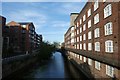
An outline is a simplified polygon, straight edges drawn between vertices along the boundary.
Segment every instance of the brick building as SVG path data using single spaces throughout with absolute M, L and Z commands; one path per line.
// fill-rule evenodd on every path
M 6 51 L 9 50 L 7 51 L 11 50 L 9 51 L 13 50 L 12 51 L 15 55 L 20 54 L 31 53 L 40 46 L 40 41 L 41 41 L 38 34 L 35 32 L 35 28 L 33 23 L 31 22 L 18 22 L 12 21 L 8 23 L 7 22 L 6 26 L 3 27 L 3 35 L 4 39 L 3 46 L 4 46 L 3 48 L 4 52 L 6 49 Z M 2 54 L 6 53 L 5 51 L 4 53 Z M 38 45 L 35 45 L 36 44 Z
M 77 17 L 74 21 L 75 26 L 74 29 L 74 49 L 80 49 L 78 50 L 84 51 L 89 54 L 89 53 L 101 56 L 107 58 L 109 58 L 116 61 L 120 61 L 120 24 L 120 2 L 98 2 L 98 0 L 94 1 L 96 2 L 87 2 L 86 4 Z M 120 70 L 112 66 L 99 62 L 83 56 L 75 54 L 75 55 L 71 51 L 70 54 L 79 59 L 78 63 L 88 63 L 90 68 L 91 72 L 95 78 L 108 78 L 115 77 L 119 79 L 120 79 Z M 71 39 L 71 37 L 69 35 L 66 39 L 65 37 L 65 42 L 67 39 Z M 68 45 L 64 47 L 71 46 L 69 42 L 69 45 Z M 70 32 L 66 34 L 71 34 Z M 67 43 L 66 41 L 65 44 Z M 69 32 L 69 29 L 68 30 Z

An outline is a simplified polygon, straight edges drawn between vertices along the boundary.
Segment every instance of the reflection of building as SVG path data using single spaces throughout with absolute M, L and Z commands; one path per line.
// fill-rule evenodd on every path
M 116 3 L 108 2 L 100 2 L 99 4 L 98 0 L 94 0 L 97 2 L 87 2 L 85 6 L 74 21 L 75 26 L 74 29 L 74 49 L 78 49 L 82 51 L 84 51 L 89 54 L 91 53 L 92 54 L 98 55 L 102 57 L 105 57 L 118 62 L 120 59 L 120 22 L 120 2 L 114 2 Z M 76 55 L 78 59 L 79 57 L 79 63 L 86 63 L 88 62 L 91 72 L 92 73 L 94 77 L 110 78 L 115 76 L 120 79 L 120 74 L 119 76 L 120 70 L 114 67 L 107 64 L 102 63 L 91 59 L 81 55 L 77 55 L 77 54 L 72 53 L 70 54 L 76 57 Z M 70 31 L 70 27 L 67 32 L 68 35 L 65 34 L 65 47 L 71 48 L 68 46 L 72 46 L 70 42 L 71 38 L 70 34 L 72 34 Z

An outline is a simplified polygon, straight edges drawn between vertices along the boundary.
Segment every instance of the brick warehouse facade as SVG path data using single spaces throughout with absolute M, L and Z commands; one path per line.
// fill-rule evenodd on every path
M 3 57 L 7 56 L 6 57 L 10 55 L 5 53 L 9 53 L 4 51 L 7 51 L 12 50 L 12 53 L 14 53 L 14 55 L 29 53 L 31 53 L 39 47 L 41 42 L 39 41 L 42 41 L 42 35 L 38 35 L 35 31 L 35 28 L 33 23 L 31 22 L 18 22 L 12 21 L 7 24 L 5 25 L 7 26 L 3 26 Z
M 84 51 L 89 54 L 89 53 L 104 57 L 109 58 L 113 60 L 119 61 L 120 59 L 120 53 L 119 55 L 120 49 L 120 12 L 120 2 L 98 2 L 97 1 L 95 2 L 87 2 L 83 9 L 82 10 L 74 21 L 75 27 L 74 26 L 74 49 L 78 49 L 82 51 Z M 69 52 L 69 53 L 72 57 L 73 58 L 80 64 L 84 63 L 88 63 L 89 65 L 90 70 L 92 75 L 96 78 L 108 78 L 115 77 L 119 79 L 120 79 L 120 70 L 114 67 L 108 65 L 91 59 L 74 53 L 73 52 Z M 66 34 L 65 37 L 65 44 L 68 43 L 67 40 L 70 41 L 71 37 L 70 36 L 66 37 Z M 67 32 L 67 34 L 71 34 L 69 28 Z M 64 46 L 68 48 L 73 48 L 73 47 L 67 47 L 72 45 L 70 45 Z M 69 44 L 71 44 L 70 42 Z

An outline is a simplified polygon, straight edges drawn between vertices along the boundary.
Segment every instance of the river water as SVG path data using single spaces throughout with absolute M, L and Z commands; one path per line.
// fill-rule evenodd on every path
M 55 78 L 53 79 L 57 78 L 55 79 L 59 78 L 66 79 L 77 78 L 75 79 L 79 78 L 79 80 L 86 80 L 86 78 L 81 72 L 77 72 L 79 71 L 75 69 L 74 66 L 64 59 L 62 55 L 60 54 L 62 53 L 56 52 L 55 51 L 55 55 L 54 53 L 52 57 L 46 64 L 42 65 L 40 65 L 40 64 L 36 66 L 36 65 L 34 66 L 33 64 L 33 67 L 25 71 L 23 72 L 25 73 L 21 73 L 21 77 L 20 75 L 21 78 L 36 80 L 44 78 Z

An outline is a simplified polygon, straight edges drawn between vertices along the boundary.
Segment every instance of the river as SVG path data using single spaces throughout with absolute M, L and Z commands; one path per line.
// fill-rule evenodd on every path
M 25 79 L 36 80 L 44 78 L 49 78 L 47 79 L 51 78 L 55 78 L 53 79 L 57 78 L 55 79 L 60 78 L 64 79 L 77 78 L 75 79 L 79 78 L 79 80 L 86 80 L 86 78 L 80 71 L 79 73 L 72 64 L 65 60 L 61 54 L 62 53 L 56 52 L 55 52 L 51 58 L 46 64 L 42 65 L 39 64 L 35 65 L 31 65 L 33 66 L 29 69 L 26 69 L 26 72 L 24 69 L 24 72 L 20 74 L 19 78 L 20 77 Z

